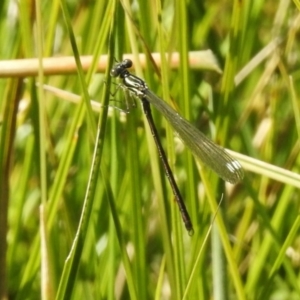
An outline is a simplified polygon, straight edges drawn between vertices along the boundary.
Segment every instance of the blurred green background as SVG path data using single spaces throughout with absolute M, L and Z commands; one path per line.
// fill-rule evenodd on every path
M 56 1 L 4 0 L 0 4 L 0 135 L 0 299 L 300 299 L 299 178 L 299 136 L 300 132 L 299 103 L 300 88 L 299 55 L 300 1 L 196 1 L 131 1 L 125 0 Z M 138 100 L 125 93 L 109 75 L 112 64 L 121 60 L 123 53 L 132 54 L 134 67 L 131 71 L 145 80 L 152 91 L 165 100 L 205 134 L 221 145 L 246 156 L 239 158 L 245 170 L 245 179 L 237 185 L 226 184 L 197 161 L 178 139 L 165 120 L 153 109 L 154 118 L 178 184 L 192 219 L 195 231 L 193 236 L 188 236 L 183 224 Z M 154 62 L 153 52 L 164 54 L 178 53 L 181 61 L 177 66 L 164 57 L 159 65 Z M 27 66 L 13 59 L 37 58 L 36 76 L 29 75 Z M 191 51 L 205 51 L 200 65 L 189 59 Z M 42 64 L 42 58 L 53 57 L 50 64 L 54 70 L 51 75 Z M 89 68 L 83 70 L 79 60 L 83 56 L 90 56 Z M 90 104 L 90 98 L 102 105 L 96 112 Z M 139 58 L 142 53 L 146 56 L 146 64 Z M 68 55 L 75 57 L 73 64 L 67 59 Z M 97 67 L 101 55 L 102 66 Z M 70 64 L 74 66 L 74 71 L 69 71 Z M 283 168 L 274 170 L 272 165 Z

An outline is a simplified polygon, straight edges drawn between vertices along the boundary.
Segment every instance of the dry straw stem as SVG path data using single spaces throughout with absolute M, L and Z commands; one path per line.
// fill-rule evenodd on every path
M 20 77 L 37 76 L 38 73 L 39 63 L 37 58 L 32 58 L 28 59 L 21 59 L 0 61 L 0 78 L 11 77 Z M 73 56 L 66 56 L 64 57 L 51 57 L 43 59 L 43 67 L 44 75 L 72 74 L 77 72 L 76 62 Z M 192 69 L 209 69 L 221 73 L 221 70 L 211 50 L 206 50 L 204 51 L 193 51 L 189 52 L 189 64 Z M 180 57 L 178 51 L 170 55 L 166 54 L 167 60 L 169 58 L 170 68 L 179 68 Z M 101 55 L 98 62 L 97 72 L 104 72 L 107 66 L 108 56 L 106 55 Z M 91 65 L 93 58 L 92 56 L 82 56 L 80 57 L 83 70 L 86 72 Z M 153 59 L 159 68 L 161 65 L 161 58 L 159 53 L 152 53 Z M 139 54 L 140 65 L 144 68 L 146 67 L 146 58 L 145 54 Z M 124 54 L 123 59 L 134 59 L 132 54 Z

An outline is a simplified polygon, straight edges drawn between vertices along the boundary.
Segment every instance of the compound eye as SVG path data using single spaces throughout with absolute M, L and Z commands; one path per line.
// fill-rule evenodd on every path
M 118 77 L 120 74 L 120 68 L 117 66 L 116 66 L 112 68 L 110 72 L 110 75 L 113 77 Z
M 130 59 L 127 59 L 123 60 L 122 64 L 125 68 L 129 68 L 132 67 L 132 61 Z

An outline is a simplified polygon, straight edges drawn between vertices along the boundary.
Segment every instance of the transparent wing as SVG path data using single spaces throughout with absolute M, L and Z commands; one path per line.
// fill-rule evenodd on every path
M 234 184 L 242 179 L 244 175 L 242 167 L 239 162 L 232 157 L 221 147 L 217 145 L 209 139 L 187 120 L 181 116 L 165 102 L 149 90 L 145 90 L 145 97 L 158 111 L 162 113 L 167 120 L 178 134 L 184 143 L 192 152 L 198 158 L 205 164 L 219 175 L 224 180 Z

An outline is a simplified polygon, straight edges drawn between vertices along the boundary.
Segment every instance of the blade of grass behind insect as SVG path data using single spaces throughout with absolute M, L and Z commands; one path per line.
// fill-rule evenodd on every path
M 175 13 L 176 23 L 174 27 L 178 33 L 177 37 L 178 41 L 178 45 L 180 56 L 180 62 L 178 75 L 181 88 L 179 90 L 178 98 L 177 100 L 180 104 L 181 109 L 181 113 L 187 120 L 191 120 L 192 105 L 190 87 L 190 79 L 188 59 L 188 50 L 190 37 L 188 36 L 187 9 L 186 3 L 181 1 L 176 1 Z M 198 205 L 197 204 L 197 181 L 194 162 L 192 155 L 189 151 L 186 151 L 185 156 L 185 167 L 187 174 L 186 185 L 187 183 L 187 188 L 185 189 L 186 199 L 190 207 L 190 209 L 192 220 L 197 220 Z
M 97 37 L 96 42 L 94 40 L 93 49 L 94 49 L 93 54 L 93 60 L 91 64 L 88 72 L 86 78 L 87 83 L 91 83 L 92 76 L 96 71 L 98 65 L 99 57 L 103 49 L 106 42 L 106 39 L 102 37 L 106 36 L 109 31 L 110 23 L 113 13 L 114 15 L 115 9 L 115 1 L 109 1 L 108 5 L 106 6 L 106 10 L 103 12 L 104 16 L 102 20 L 101 19 L 101 24 L 100 31 L 98 28 L 98 33 Z M 102 103 L 103 107 L 106 104 Z M 96 27 L 94 30 L 96 31 Z
M 43 91 L 39 89 L 39 106 L 38 104 L 39 112 L 39 121 L 42 125 L 38 125 L 38 118 L 35 119 L 32 115 L 32 125 L 35 129 L 35 133 L 37 138 L 37 142 L 40 141 L 39 146 L 34 148 L 34 154 L 38 154 L 36 149 L 37 147 L 41 158 L 38 164 L 43 166 L 39 171 L 42 186 L 42 195 L 43 201 L 46 201 L 47 193 L 46 181 L 47 175 L 45 165 L 45 146 L 47 143 L 45 140 L 45 116 Z M 26 56 L 30 57 L 33 56 L 33 52 L 32 41 L 27 37 L 32 36 L 31 25 L 32 27 L 32 16 L 30 16 L 30 10 L 28 9 L 28 5 L 24 5 L 24 3 L 20 3 L 20 32 L 22 44 L 22 48 Z M 28 261 L 28 263 L 25 269 L 24 275 L 20 276 L 21 283 L 21 287 L 30 282 L 32 278 L 36 275 L 37 270 L 40 263 L 39 248 L 38 243 L 34 243 L 35 254 L 34 259 Z M 41 12 L 39 8 L 37 10 L 37 16 L 38 20 L 36 28 L 36 38 L 39 58 L 40 62 L 39 69 L 39 80 L 43 81 L 43 72 L 41 64 L 41 60 L 43 56 L 43 36 L 41 28 Z M 31 79 L 28 86 L 31 88 L 35 84 Z M 19 288 L 18 294 L 22 299 L 22 288 Z M 36 99 L 36 95 L 31 94 L 31 99 Z M 24 202 L 22 202 L 21 209 L 23 209 Z M 35 159 L 30 162 L 34 165 Z M 30 92 L 33 92 L 32 88 Z
M 156 187 L 156 191 L 168 191 L 159 195 L 158 199 L 162 218 L 162 224 L 167 224 L 162 227 L 162 233 L 167 262 L 167 268 L 170 285 L 173 297 L 180 298 L 182 287 L 184 283 L 185 274 L 184 269 L 185 263 L 183 258 L 185 253 L 183 249 L 183 242 L 182 238 L 184 230 L 181 218 L 176 204 L 174 200 L 174 196 L 165 177 L 164 171 L 160 167 L 161 161 L 156 159 L 151 160 L 154 183 Z M 164 29 L 164 23 L 162 18 L 161 1 L 157 0 L 156 3 L 156 8 L 152 11 L 153 15 L 151 27 L 158 29 L 158 41 L 161 57 L 161 73 L 157 72 L 162 90 L 163 99 L 170 99 L 169 88 L 170 85 L 168 75 L 170 69 L 167 63 L 165 55 L 166 53 L 167 45 L 166 41 L 170 40 L 170 36 Z M 168 159 L 172 169 L 174 170 L 175 154 L 174 133 L 164 118 L 162 120 L 163 126 L 166 130 L 168 155 Z M 152 136 L 150 136 L 151 141 L 150 144 L 149 151 L 151 158 L 157 157 L 157 150 L 152 140 Z M 148 68 L 148 74 L 150 90 L 154 88 L 155 82 L 150 68 Z M 171 210 L 171 218 L 172 224 L 171 229 L 168 228 L 166 216 L 166 208 Z M 145 40 L 150 42 L 152 37 L 146 32 L 144 32 Z M 171 230 L 173 231 L 173 241 L 171 241 L 170 236 Z M 144 19 L 145 15 L 141 15 L 141 19 Z M 147 48 L 145 52 L 150 52 Z M 157 113 L 154 109 L 154 114 L 158 114 Z M 143 28 L 147 28 L 146 24 Z M 149 124 L 145 124 L 146 128 Z M 152 67 L 156 70 L 155 66 Z
M 216 127 L 219 133 L 217 139 L 221 145 L 225 145 L 226 138 L 227 134 L 230 117 L 230 112 L 233 111 L 228 109 L 230 101 L 234 101 L 233 95 L 234 87 L 234 77 L 237 72 L 240 45 L 242 38 L 242 15 L 244 7 L 243 2 L 242 4 L 237 0 L 235 0 L 233 6 L 231 25 L 230 33 L 229 50 L 226 59 L 224 74 L 222 82 L 221 91 L 222 97 L 218 111 L 223 113 L 217 114 L 221 117 L 216 119 Z M 224 119 L 224 112 L 226 113 Z
M 176 299 L 181 299 L 182 297 L 184 287 L 186 278 L 186 274 L 184 256 L 185 251 L 183 249 L 183 232 L 182 228 L 183 226 L 177 205 L 170 202 L 169 207 L 171 204 L 173 237 L 172 248 L 173 275 L 173 294 Z M 166 41 L 171 37 L 165 31 L 163 27 L 163 23 L 161 18 L 157 18 L 157 22 L 159 49 L 161 56 L 161 76 L 162 98 L 165 99 L 170 99 L 169 82 L 169 73 L 170 69 L 168 66 L 165 54 L 166 54 L 167 45 Z M 170 126 L 168 125 L 166 120 L 162 120 L 166 129 L 167 145 L 167 154 L 171 169 L 175 170 L 175 160 L 174 133 Z M 162 12 L 161 8 L 162 4 L 160 0 L 156 1 L 157 13 L 156 15 L 161 16 Z M 168 188 L 168 195 L 167 199 L 175 199 L 169 187 Z M 179 41 L 180 44 L 183 41 Z
M 140 162 L 137 158 L 139 155 L 139 148 L 136 131 L 137 117 L 136 113 L 131 113 L 127 121 L 127 130 L 128 134 L 127 149 L 127 168 L 129 168 L 130 175 L 128 195 L 130 198 L 131 217 L 132 225 L 136 230 L 132 231 L 134 247 L 136 254 L 134 261 L 134 266 L 137 290 L 139 298 L 144 299 L 147 297 L 147 289 L 148 275 L 146 263 L 146 252 L 145 250 L 147 247 L 145 243 L 145 229 L 146 229 L 143 211 L 142 198 L 141 173 L 142 175 Z
M 46 178 L 47 174 L 46 165 L 46 140 L 45 115 L 45 104 L 43 100 L 44 98 L 44 92 L 41 84 L 38 89 L 38 96 L 39 100 L 38 102 L 39 124 L 39 138 L 38 136 L 39 144 L 39 153 L 40 179 L 41 201 L 45 206 L 47 199 L 47 182 Z M 44 36 L 42 19 L 41 4 L 39 0 L 36 0 L 36 14 L 37 20 L 36 33 L 37 47 L 39 66 L 38 72 L 38 76 L 39 82 L 43 83 L 44 81 L 43 69 L 43 65 L 42 61 L 44 53 L 43 52 L 44 43 L 43 38 Z
M 236 241 L 238 241 L 234 246 L 234 255 L 236 259 L 237 263 L 239 263 L 242 259 L 242 254 L 245 246 L 246 245 L 242 242 L 249 228 L 250 227 L 254 212 L 254 204 L 249 195 L 244 201 L 245 203 L 245 207 L 244 212 L 241 218 L 235 237 Z
M 110 11 L 114 8 L 114 1 L 107 2 L 103 1 L 96 1 L 93 7 L 88 15 L 88 19 L 90 19 L 89 25 L 86 30 L 87 37 L 85 41 L 86 45 L 83 45 L 85 50 L 84 51 L 88 53 L 94 53 L 94 57 L 99 52 L 95 49 L 95 45 L 99 47 L 100 43 L 94 42 L 102 38 L 103 33 L 107 30 L 103 28 L 109 25 L 109 20 L 107 20 L 111 15 Z M 104 42 L 107 42 L 107 40 L 103 39 Z M 92 66 L 90 68 L 94 69 Z
M 236 71 L 239 57 L 238 53 L 242 37 L 242 26 L 241 19 L 243 10 L 243 6 L 237 1 L 234 1 L 234 4 L 232 14 L 230 33 L 230 43 L 226 60 L 223 79 L 222 81 L 222 85 L 221 89 L 223 97 L 223 101 L 224 101 L 223 105 L 227 105 L 228 101 L 230 100 L 231 94 L 234 88 L 234 77 L 237 72 Z
M 22 47 L 23 48 L 25 53 L 24 54 L 25 57 L 33 57 L 34 53 L 32 42 L 28 37 L 28 36 L 32 35 L 31 26 L 32 19 L 30 18 L 30 14 L 29 10 L 30 6 L 25 2 L 21 1 L 19 5 L 20 5 L 20 32 Z
M 93 140 L 95 140 L 96 130 L 96 124 L 94 119 L 88 91 L 80 59 L 80 57 L 76 42 L 74 33 L 72 28 L 71 21 L 68 10 L 65 0 L 61 0 L 61 8 L 64 16 L 65 24 L 66 25 L 72 48 L 78 71 L 79 80 L 81 84 L 81 87 L 83 95 L 83 100 L 85 104 L 85 109 L 86 107 L 88 117 L 87 119 L 91 129 L 91 133 Z
M 124 123 L 119 121 L 121 115 L 114 110 L 110 120 L 110 132 L 107 132 L 107 137 L 110 138 L 110 149 L 109 169 L 110 177 L 108 180 L 110 184 L 111 190 L 109 190 L 109 186 L 105 185 L 107 190 L 114 196 L 114 198 L 108 198 L 107 204 L 107 208 L 110 212 L 108 237 L 109 241 L 107 252 L 108 258 L 105 263 L 105 267 L 109 270 L 106 277 L 107 283 L 106 287 L 109 300 L 110 299 L 115 299 L 118 295 L 119 291 L 116 289 L 115 282 L 118 267 L 124 268 L 126 275 L 129 292 L 132 299 L 136 298 L 136 289 L 134 284 L 135 280 L 132 269 L 130 266 L 129 259 L 127 252 L 125 239 L 126 233 L 121 230 L 120 218 L 116 212 L 118 206 L 118 212 L 123 210 L 119 205 L 124 205 L 128 200 L 123 196 L 127 194 L 129 184 L 127 178 L 123 171 L 126 170 L 126 163 L 123 154 L 123 147 L 120 147 L 120 136 L 124 129 Z M 125 37 L 124 16 L 122 15 L 119 3 L 116 4 L 115 18 L 116 22 L 115 27 L 115 33 L 112 38 L 114 38 L 117 43 L 115 53 L 119 51 L 118 46 L 122 46 L 124 42 L 119 40 L 119 37 Z M 122 99 L 123 93 L 121 91 L 115 95 Z M 103 272 L 101 267 L 99 264 L 99 273 Z M 119 58 L 119 54 L 115 54 L 115 57 Z M 119 259 L 119 252 L 121 252 L 121 259 Z M 105 175 L 104 171 L 101 173 Z
M 171 207 L 173 217 L 173 211 L 177 209 L 174 202 L 168 202 L 170 198 L 168 197 L 166 192 L 169 188 L 166 183 L 164 171 L 162 171 L 160 160 L 158 156 L 157 149 L 155 144 L 146 119 L 144 115 L 144 127 L 146 132 L 147 152 L 150 159 L 152 178 L 158 205 L 160 219 L 159 222 L 160 230 L 166 255 L 166 262 L 169 282 L 172 292 L 176 290 L 174 267 L 173 246 L 170 237 L 169 219 L 167 210 Z M 140 20 L 141 24 L 141 31 L 136 31 L 136 33 L 140 38 L 146 56 L 148 60 L 148 67 L 146 70 L 147 83 L 153 88 L 155 82 L 154 73 L 150 63 L 153 62 L 149 56 L 153 48 L 154 38 L 151 30 L 147 29 L 157 27 L 157 13 L 153 10 L 153 6 L 149 4 L 149 8 L 148 6 L 141 10 Z M 143 78 L 140 66 L 137 60 L 135 62 L 136 70 L 136 74 L 142 78 Z M 156 111 L 152 110 L 155 118 Z M 156 66 L 152 66 L 157 71 L 158 73 Z M 144 2 L 140 1 L 142 7 L 143 3 Z
M 75 133 L 82 122 L 84 117 L 83 102 L 81 102 L 77 109 L 72 119 L 72 123 L 70 129 L 65 145 L 65 150 L 62 155 L 55 179 L 50 191 L 48 207 L 48 229 L 52 226 L 54 218 L 55 218 L 59 199 L 61 198 L 61 194 L 65 183 L 68 170 L 69 170 L 72 159 L 76 145 L 76 140 L 74 140 Z M 22 281 L 21 286 L 25 286 L 26 282 L 29 282 L 31 277 L 34 275 L 38 267 L 38 261 L 37 257 L 39 256 L 38 243 L 39 237 L 37 236 L 34 242 L 29 260 L 24 273 Z M 101 37 L 105 39 L 106 34 Z
M 287 250 L 288 248 L 293 242 L 295 238 L 295 237 L 298 233 L 298 232 L 300 225 L 300 216 L 297 216 L 296 220 L 295 220 L 293 225 L 281 248 L 279 253 L 276 259 L 268 276 L 269 276 L 269 279 L 274 276 L 275 272 L 276 272 L 280 269 L 279 268 L 286 258 L 287 254 Z
M 132 231 L 134 247 L 136 253 L 134 266 L 137 290 L 138 295 L 142 298 L 147 297 L 148 275 L 146 263 L 146 246 L 145 242 L 146 228 L 144 219 L 142 204 L 142 188 L 141 184 L 143 177 L 140 175 L 144 173 L 141 167 L 141 162 L 137 159 L 139 156 L 139 151 L 136 151 L 141 147 L 138 143 L 136 131 L 136 123 L 137 125 L 136 113 L 131 113 L 127 121 L 128 131 L 127 148 L 128 146 L 127 159 L 127 165 L 130 176 L 129 188 L 128 192 L 131 198 L 132 220 L 135 230 Z M 131 11 L 129 3 L 127 0 L 122 2 L 125 10 L 125 18 L 126 26 L 132 52 L 136 62 L 139 54 L 137 41 L 132 23 Z M 138 69 L 140 65 L 136 64 L 135 67 Z
M 51 1 L 51 7 L 49 10 L 50 14 L 48 15 L 50 16 L 49 23 L 47 30 L 47 34 L 45 37 L 45 49 L 44 54 L 45 52 L 45 57 L 49 56 L 53 50 L 53 46 L 56 30 L 57 29 L 56 24 L 58 20 L 58 17 L 60 9 L 60 0 L 53 0 L 55 1 Z M 25 5 L 28 6 L 28 3 L 24 2 Z
M 16 253 L 18 245 L 18 240 L 22 238 L 20 237 L 22 228 L 21 229 L 22 223 L 22 215 L 24 207 L 24 204 L 26 200 L 27 184 L 30 177 L 30 172 L 34 155 L 34 138 L 33 134 L 29 134 L 26 144 L 23 169 L 22 170 L 22 175 L 19 181 L 17 181 L 15 186 L 12 186 L 12 188 L 18 190 L 19 199 L 18 200 L 18 205 L 16 206 L 16 210 L 15 215 L 16 225 L 14 229 L 14 233 L 12 236 L 13 241 L 12 242 L 7 255 L 8 259 L 8 265 L 12 267 L 14 264 L 14 260 L 16 256 Z
M 126 129 L 126 176 L 130 179 L 127 180 L 126 197 L 126 209 L 124 212 L 129 220 L 130 225 L 127 229 L 127 225 L 122 230 L 117 230 L 117 234 L 122 254 L 123 259 L 128 259 L 126 249 L 123 245 L 124 237 L 120 235 L 128 231 L 132 239 L 135 254 L 129 265 L 126 261 L 124 266 L 126 274 L 129 274 L 135 285 L 134 288 L 137 296 L 142 299 L 147 298 L 148 274 L 148 269 L 146 263 L 146 251 L 147 247 L 145 243 L 146 230 L 145 219 L 147 212 L 143 213 L 144 210 L 142 200 L 143 199 L 142 194 L 143 189 L 141 183 L 145 179 L 142 175 L 144 172 L 141 166 L 140 151 L 140 146 L 137 133 L 138 116 L 141 112 L 133 108 L 127 116 Z M 120 198 L 118 202 L 124 201 L 124 194 L 118 193 Z M 120 97 L 131 97 L 127 92 Z M 116 216 L 114 216 L 114 220 L 116 220 Z M 118 224 L 115 224 L 117 229 Z
M 127 253 L 127 251 L 124 240 L 123 233 L 120 228 L 120 223 L 116 212 L 116 208 L 112 197 L 109 196 L 108 198 L 115 226 L 117 230 L 117 239 L 118 239 L 122 256 L 122 260 L 124 264 L 129 291 L 132 299 L 136 299 L 136 288 L 138 288 L 138 281 L 143 282 L 144 284 L 143 290 L 138 289 L 139 298 L 145 298 L 141 295 L 145 293 L 146 288 L 145 285 L 145 281 L 140 280 L 141 276 L 147 274 L 146 270 L 142 269 L 138 259 L 137 265 L 137 269 L 139 272 L 134 278 Z M 140 193 L 141 189 L 138 185 L 138 180 L 131 178 L 130 183 L 131 187 L 130 190 Z M 134 208 L 130 210 L 129 215 L 138 208 L 137 202 L 133 199 L 130 199 L 130 204 Z M 124 193 L 119 193 L 119 189 L 117 185 L 115 185 L 115 194 L 119 194 L 121 199 L 117 202 L 121 204 L 124 199 Z M 141 210 L 139 208 L 138 212 L 134 214 L 133 218 L 135 222 L 135 220 L 141 220 L 142 218 Z M 140 252 L 145 251 L 146 247 L 139 244 L 140 249 L 137 249 L 137 256 L 140 258 L 141 257 Z M 128 156 L 131 156 L 131 161 L 136 161 L 136 155 L 132 154 L 134 151 L 130 151 Z M 142 223 L 139 221 L 140 223 L 134 226 L 134 228 L 143 228 Z M 111 276 L 115 276 L 115 272 L 112 270 L 110 271 Z M 117 144 L 114 138 L 114 146 L 120 148 Z M 107 183 L 109 182 L 105 177 L 106 186 L 110 188 Z M 114 260 L 113 254 L 109 256 L 111 259 L 110 261 Z M 114 231 L 110 230 L 110 234 L 114 234 Z M 113 289 L 110 291 L 114 292 L 114 287 L 110 284 Z M 130 133 L 135 131 L 133 130 L 129 130 Z M 111 238 L 112 239 L 116 238 L 113 235 Z M 112 277 L 112 282 L 114 282 L 114 277 Z M 112 193 L 109 188 L 110 196 Z M 134 171 L 133 174 L 139 174 Z M 119 17 L 117 21 L 120 21 Z M 121 162 L 119 159 L 119 165 Z M 133 148 L 136 150 L 136 147 Z M 113 295 L 113 293 L 110 294 Z
M 124 234 L 119 237 L 119 231 L 115 229 L 117 227 L 116 222 L 120 223 L 119 216 L 114 214 L 112 211 L 117 209 L 115 206 L 118 206 L 118 211 L 123 211 L 119 207 L 119 204 L 124 204 L 124 198 L 123 196 L 127 190 L 127 185 L 124 193 L 122 188 L 124 185 L 123 183 L 125 179 L 123 175 L 124 161 L 122 154 L 120 151 L 120 132 L 122 132 L 121 124 L 118 121 L 119 115 L 114 110 L 110 116 L 106 136 L 105 148 L 109 147 L 110 151 L 108 158 L 105 154 L 105 150 L 104 148 L 103 162 L 101 168 L 101 183 L 104 187 L 106 195 L 104 195 L 102 202 L 102 211 L 106 210 L 109 216 L 107 237 L 108 241 L 107 249 L 105 250 L 106 256 L 102 258 L 103 262 L 104 263 L 98 262 L 97 267 L 100 279 L 99 284 L 103 290 L 101 294 L 108 295 L 106 299 L 115 299 L 118 293 L 115 286 L 115 279 L 117 275 L 118 267 L 123 264 L 122 260 L 119 259 L 119 254 L 121 251 L 122 255 L 127 255 L 126 248 L 119 240 L 124 240 Z M 131 270 L 126 270 L 127 266 L 125 262 L 124 266 L 127 277 L 131 276 Z M 102 218 L 102 213 L 97 213 L 99 220 Z M 131 287 L 128 288 L 131 292 Z
M 300 138 L 300 110 L 299 101 L 296 100 L 300 99 L 297 97 L 294 85 L 293 79 L 290 75 L 288 79 L 290 89 L 291 91 L 293 108 L 296 125 L 298 137 L 299 140 Z
M 22 80 L 7 79 L 1 82 L 0 91 L 1 95 L 0 104 L 0 276 L 1 280 L 0 285 L 0 298 L 7 298 L 10 292 L 9 290 L 11 266 L 8 263 L 9 246 L 8 232 L 10 232 L 9 225 L 9 206 L 12 201 L 12 190 L 10 190 L 10 186 L 11 174 L 13 170 L 14 152 L 14 141 L 16 129 L 16 120 L 22 85 Z M 11 58 L 20 53 L 20 32 L 18 32 L 17 28 L 11 28 L 9 32 L 7 29 L 10 28 L 8 18 L 2 18 L 0 25 L 0 34 L 2 39 L 2 44 L 0 52 L 1 57 Z M 5 16 L 6 10 L 2 10 L 6 2 L 2 2 L 0 5 L 1 13 L 0 15 Z M 14 242 L 14 247 L 18 247 L 17 246 Z
M 205 187 L 208 201 L 212 211 L 215 216 L 216 213 L 216 221 L 218 229 L 218 235 L 221 239 L 224 251 L 225 252 L 228 265 L 233 281 L 234 286 L 238 295 L 238 299 L 246 299 L 243 287 L 242 282 L 238 269 L 230 242 L 228 236 L 225 225 L 223 221 L 222 216 L 218 211 L 217 205 L 215 200 L 216 198 L 215 194 L 212 192 L 213 190 L 210 185 L 211 185 L 207 178 L 206 173 L 200 170 L 202 179 Z M 213 288 L 218 288 L 217 286 Z
M 66 262 L 60 283 L 59 289 L 57 295 L 57 299 L 65 299 L 66 295 L 71 295 L 74 287 L 77 272 L 79 265 L 81 255 L 84 245 L 85 238 L 87 234 L 88 226 L 92 210 L 97 180 L 100 168 L 104 140 L 105 128 L 107 116 L 107 110 L 110 94 L 110 78 L 109 74 L 112 64 L 113 58 L 111 55 L 106 73 L 107 81 L 103 93 L 103 113 L 100 114 L 97 137 L 94 150 L 92 166 L 91 169 L 87 187 L 80 221 L 70 254 Z M 113 48 L 114 44 L 112 36 L 113 30 L 114 18 L 112 18 L 111 27 L 111 38 L 110 49 L 113 53 Z
M 191 256 L 191 260 L 193 263 L 186 286 L 184 290 L 183 299 L 189 299 L 189 297 L 197 296 L 200 299 L 204 299 L 207 297 L 203 291 L 199 287 L 199 283 L 201 279 L 201 285 L 205 285 L 201 277 L 203 273 L 206 274 L 206 271 L 204 267 L 205 257 L 205 251 L 209 243 L 208 243 L 210 236 L 211 229 L 213 225 L 215 218 L 215 214 L 213 220 L 208 227 L 203 227 L 203 235 L 199 235 L 199 241 L 193 245 L 194 252 Z
M 1 143 L 0 152 L 0 207 L 1 211 L 0 216 L 0 269 L 1 282 L 0 285 L 0 295 L 3 299 L 7 297 L 7 270 L 8 270 L 6 261 L 7 255 L 7 243 L 8 221 L 8 208 L 10 195 L 9 193 L 10 163 L 12 162 L 13 144 L 16 128 L 16 121 L 17 109 L 20 97 L 22 84 L 21 80 L 13 80 L 13 79 L 8 82 L 4 97 L 5 101 L 3 108 L 3 112 L 5 116 L 3 120 L 0 139 Z
M 259 281 L 262 275 L 262 269 L 264 268 L 266 259 L 275 243 L 279 242 L 274 240 L 274 235 L 268 234 L 264 239 L 259 248 L 255 250 L 259 251 L 259 255 L 255 257 L 255 262 L 250 265 L 246 286 L 246 290 L 249 295 L 251 295 L 256 291 L 260 289 L 256 286 L 260 284 Z M 288 209 L 288 205 L 289 203 L 288 199 L 290 199 L 294 191 L 294 187 L 286 186 L 281 196 L 271 221 L 272 228 L 274 232 L 278 232 L 281 227 L 284 221 L 286 214 L 285 214 Z
M 300 1 L 298 0 L 293 0 L 294 3 L 300 12 Z
M 115 227 L 117 237 L 119 245 L 122 258 L 122 260 L 126 274 L 127 281 L 130 297 L 130 299 L 140 299 L 139 295 L 139 291 L 137 291 L 138 285 L 139 285 L 138 280 L 135 276 L 134 272 L 132 270 L 132 263 L 129 259 L 127 252 L 126 245 L 124 238 L 123 230 L 120 223 L 118 215 L 117 209 L 113 200 L 112 194 L 110 189 L 108 189 L 109 185 L 105 178 L 105 183 L 106 191 L 108 196 L 107 198 L 109 202 L 111 214 Z
M 165 256 L 163 256 L 160 267 L 159 274 L 158 278 L 157 283 L 155 294 L 155 298 L 153 299 L 157 300 L 161 299 L 162 290 L 163 286 L 163 281 L 165 273 L 166 261 L 166 260 Z
M 187 56 L 188 58 L 188 52 L 190 41 L 187 14 L 188 7 L 184 2 L 176 2 L 175 12 L 176 24 L 173 29 L 176 29 L 176 40 L 178 40 L 177 44 L 180 55 L 180 60 L 178 76 L 178 81 L 181 87 L 178 92 L 177 100 L 180 104 L 181 109 L 180 113 L 187 119 L 192 121 L 192 102 L 191 91 L 193 88 L 191 85 L 189 66 Z M 195 253 L 198 243 L 197 239 L 203 241 L 205 233 L 198 230 L 200 228 L 198 223 L 199 217 L 198 215 L 199 211 L 199 206 L 197 190 L 198 183 L 198 179 L 193 156 L 190 151 L 185 152 L 184 168 L 187 174 L 186 178 L 185 199 L 193 221 L 195 230 L 195 234 L 192 238 L 190 247 L 190 254 Z M 194 291 L 197 291 L 196 281 L 191 281 L 189 288 Z M 195 261 L 191 259 L 190 262 L 191 264 L 188 269 L 191 269 L 194 265 Z M 182 278 L 182 287 L 186 286 L 186 279 Z
M 136 142 L 136 122 L 134 122 L 134 114 L 132 113 L 127 116 L 128 129 L 126 130 L 128 151 L 126 157 L 126 175 L 121 185 L 125 182 L 127 185 L 124 193 L 120 187 L 115 185 L 115 192 L 119 199 L 118 203 L 125 203 L 127 212 L 124 210 L 133 226 L 125 227 L 121 230 L 121 226 L 118 217 L 114 203 L 110 203 L 112 213 L 113 221 L 117 231 L 117 240 L 118 240 L 126 274 L 128 287 L 131 293 L 131 297 L 135 299 L 139 294 L 141 298 L 145 298 L 147 287 L 147 280 L 145 279 L 148 273 L 145 263 L 145 253 L 146 245 L 144 244 L 145 238 L 143 216 L 140 202 L 142 198 L 141 193 L 142 190 L 139 183 L 141 176 L 137 177 L 141 173 L 137 164 L 138 160 L 137 159 L 138 156 Z M 124 239 L 124 234 L 126 230 L 133 234 L 135 253 L 133 261 L 129 262 L 127 251 Z M 119 16 L 116 26 L 120 27 L 116 31 L 118 34 L 118 42 L 121 48 L 124 43 L 124 26 L 121 22 L 123 16 Z M 124 159 L 120 159 L 118 162 L 118 168 L 120 169 Z M 119 141 L 114 140 L 113 142 L 116 147 L 120 148 Z M 118 174 L 113 169 L 114 177 Z M 114 235 L 114 230 L 109 232 Z M 112 169 L 117 167 L 112 165 Z M 122 94 L 121 98 L 125 98 Z M 110 254 L 111 260 L 113 259 Z M 128 180 L 125 178 L 131 178 Z M 116 183 L 116 178 L 114 180 Z
M 225 145 L 225 141 L 227 141 L 229 121 L 235 119 L 232 115 L 233 110 L 229 108 L 229 101 L 233 99 L 234 83 L 234 77 L 237 72 L 238 52 L 242 36 L 242 14 L 245 4 L 237 0 L 233 2 L 231 21 L 229 48 L 228 54 L 226 60 L 224 74 L 221 89 L 221 100 L 218 106 L 216 124 L 217 135 L 216 139 L 221 145 Z M 223 222 L 221 223 L 221 216 L 219 216 L 217 224 L 218 230 L 212 230 L 212 240 L 215 243 L 216 247 L 212 257 L 213 262 L 219 262 L 214 264 L 213 277 L 213 282 L 224 284 L 221 288 L 216 284 L 214 284 L 214 289 L 215 296 L 221 291 L 228 292 L 228 284 L 229 280 L 224 271 L 228 261 L 229 267 L 229 271 L 232 277 L 235 288 L 241 300 L 245 298 L 245 297 L 241 282 L 236 265 L 233 259 L 233 255 L 229 243 Z M 218 239 L 222 240 L 224 250 L 220 247 L 218 247 Z M 227 260 L 226 263 L 223 251 L 225 252 Z M 212 198 L 209 197 L 210 201 L 210 205 L 212 205 Z M 222 207 L 226 203 L 224 200 Z

